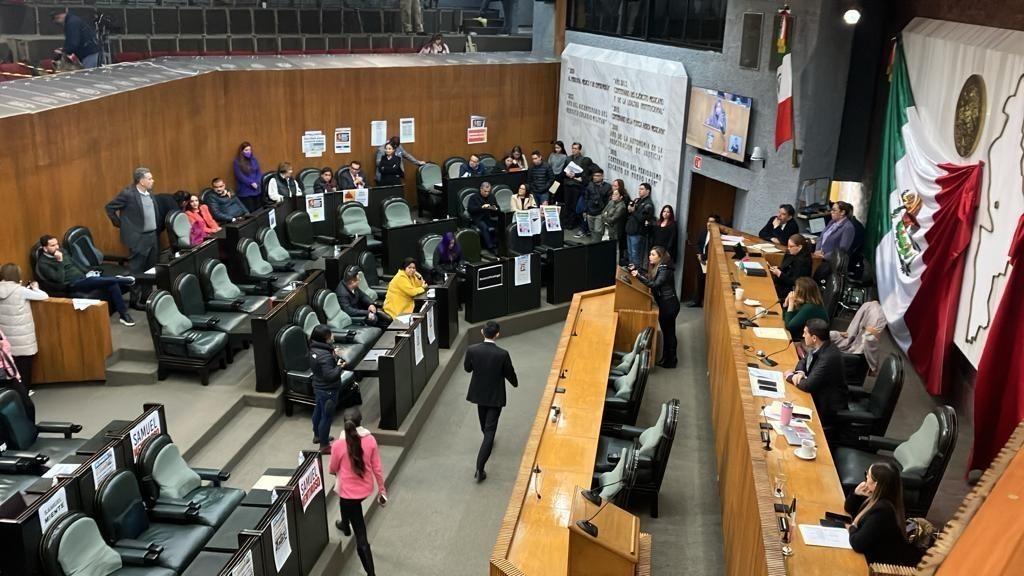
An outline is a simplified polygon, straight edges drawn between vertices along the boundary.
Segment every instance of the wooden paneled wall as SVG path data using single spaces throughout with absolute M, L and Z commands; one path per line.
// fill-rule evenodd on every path
M 5 137 L 4 153 L 0 155 L 0 173 L 5 176 L 0 198 L 5 213 L 0 226 L 0 262 L 15 261 L 28 276 L 30 246 L 45 232 L 59 236 L 71 225 L 88 225 L 102 250 L 111 253 L 126 253 L 104 213 L 104 204 L 131 181 L 132 168 L 143 164 L 154 172 L 156 192 L 199 191 L 215 176 L 223 176 L 234 189 L 231 162 L 241 140 L 251 141 L 264 171 L 274 170 L 280 161 L 290 161 L 295 168 L 345 165 L 350 159 L 361 159 L 367 172 L 373 171 L 374 148 L 370 146 L 370 121 L 388 120 L 389 134 L 397 134 L 399 117 L 416 118 L 416 142 L 406 147 L 417 159 L 441 162 L 448 156 L 487 152 L 499 157 L 519 143 L 527 153 L 535 147 L 548 154 L 557 127 L 558 63 L 421 67 L 213 72 L 40 113 L 0 119 L 0 131 Z M 301 153 L 301 134 L 307 130 L 323 130 L 328 136 L 328 149 L 323 157 L 306 159 Z M 465 139 L 470 115 L 487 116 L 489 143 L 469 146 Z M 333 130 L 337 127 L 353 128 L 353 154 L 333 154 Z M 406 195 L 415 202 L 415 170 L 406 163 Z

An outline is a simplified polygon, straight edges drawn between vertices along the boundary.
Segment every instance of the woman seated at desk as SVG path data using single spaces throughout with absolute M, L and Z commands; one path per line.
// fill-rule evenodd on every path
M 812 276 L 812 255 L 809 243 L 802 234 L 794 234 L 787 240 L 787 253 L 778 267 L 772 266 L 769 269 L 772 275 L 779 298 L 783 298 L 793 289 L 798 278 Z
M 511 200 L 511 207 L 513 211 L 524 211 L 539 207 L 533 195 L 529 191 L 526 184 L 524 183 L 519 185 L 517 192 Z
M 433 260 L 435 283 L 442 284 L 445 280 L 445 276 L 449 274 L 458 274 L 464 263 L 461 252 L 461 249 L 456 240 L 454 232 L 447 232 L 443 234 L 441 241 L 435 249 Z
M 789 293 L 783 302 L 784 312 L 783 317 L 787 328 L 790 332 L 794 341 L 800 341 L 803 336 L 803 329 L 808 319 L 819 318 L 828 323 L 829 319 L 827 311 L 824 306 L 821 294 L 817 284 L 808 276 L 797 278 L 794 290 Z
M 413 258 L 405 258 L 402 267 L 389 283 L 386 294 L 383 307 L 385 313 L 393 318 L 412 313 L 415 307 L 414 298 L 427 290 L 427 283 L 417 271 L 416 263 Z
M 854 519 L 848 528 L 850 546 L 856 551 L 864 555 L 868 563 L 880 563 L 910 566 L 916 565 L 922 557 L 922 551 L 908 541 L 903 501 L 903 488 L 899 470 L 892 463 L 883 461 L 870 465 L 865 478 L 846 499 L 845 510 Z

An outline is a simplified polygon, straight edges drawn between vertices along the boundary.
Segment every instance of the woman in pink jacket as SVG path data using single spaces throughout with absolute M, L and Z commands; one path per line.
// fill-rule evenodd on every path
M 345 411 L 344 420 L 345 437 L 334 442 L 332 447 L 329 468 L 330 472 L 337 476 L 336 490 L 339 495 L 341 518 L 335 525 L 347 536 L 351 536 L 353 529 L 357 542 L 357 552 L 367 576 L 375 576 L 374 565 L 362 510 L 362 501 L 372 494 L 376 482 L 379 504 L 384 507 L 387 502 L 386 491 L 377 442 L 370 432 L 361 426 L 362 416 L 357 407 Z

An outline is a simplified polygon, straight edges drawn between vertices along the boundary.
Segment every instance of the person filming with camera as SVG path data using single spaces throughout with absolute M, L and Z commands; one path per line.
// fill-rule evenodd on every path
M 100 66 L 101 46 L 93 29 L 89 27 L 83 19 L 65 10 L 51 12 L 51 20 L 64 28 L 64 46 L 54 51 L 56 59 L 70 59 L 74 56 L 83 68 L 95 68 Z

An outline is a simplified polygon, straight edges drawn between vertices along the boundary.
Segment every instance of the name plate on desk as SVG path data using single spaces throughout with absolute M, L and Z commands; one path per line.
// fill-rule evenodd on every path
M 504 266 L 501 264 L 496 264 L 479 268 L 477 276 L 477 290 L 482 290 L 499 287 L 503 285 L 503 270 Z

